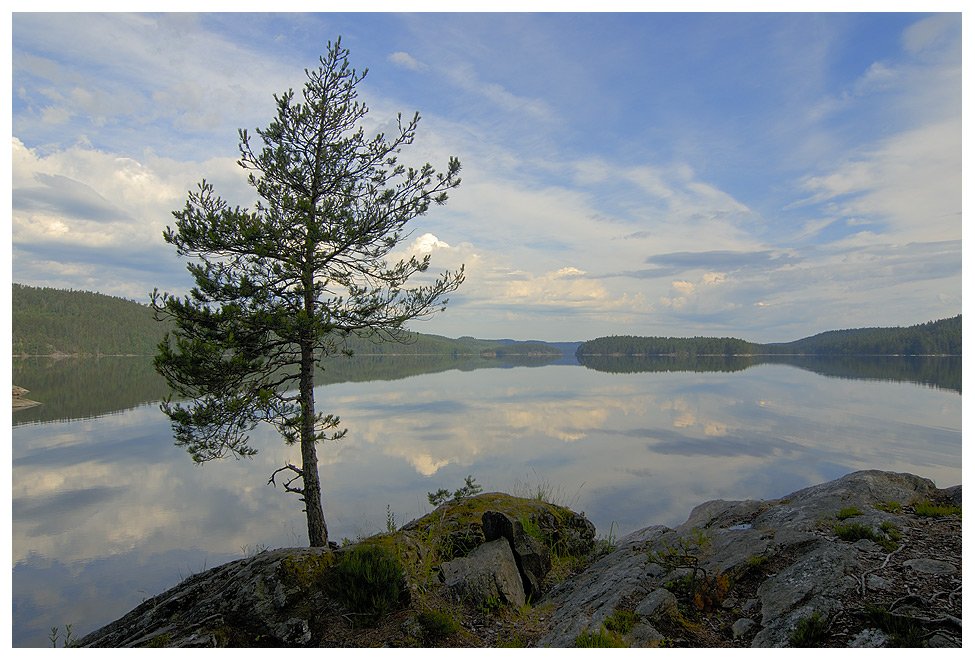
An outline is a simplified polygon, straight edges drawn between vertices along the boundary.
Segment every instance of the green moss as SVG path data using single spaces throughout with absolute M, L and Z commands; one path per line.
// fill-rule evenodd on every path
M 624 635 L 628 633 L 639 620 L 639 616 L 635 613 L 631 611 L 620 609 L 616 609 L 611 616 L 606 618 L 604 622 L 606 629 Z
M 146 647 L 153 648 L 163 648 L 168 646 L 170 639 L 170 633 L 164 633 L 154 637 L 147 643 Z
M 288 556 L 282 559 L 278 569 L 278 575 L 283 584 L 288 587 L 299 587 L 322 586 L 326 585 L 329 568 L 334 564 L 334 557 L 330 554 L 306 554 L 302 555 Z

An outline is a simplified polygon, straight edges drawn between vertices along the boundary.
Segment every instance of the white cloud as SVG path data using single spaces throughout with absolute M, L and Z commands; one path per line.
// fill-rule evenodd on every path
M 829 174 L 806 177 L 802 187 L 816 194 L 808 201 L 830 203 L 827 208 L 834 217 L 864 217 L 885 224 L 883 241 L 901 243 L 958 239 L 961 235 L 961 125 L 958 118 L 927 125 L 900 133 L 884 141 L 874 150 L 860 154 L 840 164 Z
M 445 242 L 441 241 L 434 235 L 430 233 L 425 233 L 415 239 L 411 246 L 411 251 L 415 254 L 428 254 L 439 248 L 450 248 L 450 245 Z
M 551 120 L 555 118 L 555 111 L 542 99 L 516 95 L 498 83 L 491 83 L 483 81 L 475 71 L 473 66 L 467 63 L 457 63 L 447 68 L 446 73 L 449 82 L 466 91 L 474 94 L 489 102 L 497 107 L 509 112 L 526 114 L 534 119 Z
M 417 60 L 407 53 L 403 52 L 397 52 L 390 54 L 387 58 L 387 60 L 399 67 L 416 71 L 426 69 L 427 65 Z

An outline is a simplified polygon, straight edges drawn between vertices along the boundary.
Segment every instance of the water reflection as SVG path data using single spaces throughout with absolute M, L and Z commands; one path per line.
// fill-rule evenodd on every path
M 319 448 L 325 512 L 333 540 L 371 534 L 384 529 L 387 504 L 400 524 L 430 510 L 425 495 L 440 488 L 456 489 L 470 473 L 488 490 L 511 490 L 523 482 L 547 482 L 568 506 L 585 511 L 601 533 L 621 534 L 653 523 L 676 525 L 701 501 L 716 498 L 770 498 L 862 468 L 916 472 L 944 486 L 961 483 L 961 397 L 954 392 L 894 381 L 834 379 L 788 365 L 762 364 L 735 371 L 640 371 L 613 373 L 568 366 L 474 370 L 479 361 L 463 362 L 463 371 L 436 360 L 405 367 L 388 359 L 371 362 L 353 381 L 323 374 L 315 393 L 322 410 L 338 413 L 350 431 L 346 439 Z M 151 368 L 116 365 L 110 373 L 104 360 L 73 384 L 60 366 L 58 391 L 24 381 L 53 421 L 14 425 L 12 474 L 14 646 L 46 645 L 49 628 L 72 622 L 80 635 L 116 617 L 189 574 L 239 556 L 260 545 L 274 547 L 305 544 L 304 519 L 295 497 L 265 485 L 272 470 L 298 458 L 269 428 L 260 427 L 253 441 L 260 452 L 256 459 L 196 465 L 172 443 L 168 422 L 153 402 L 120 410 L 151 395 L 150 386 L 120 379 L 151 379 Z M 106 387 L 121 396 L 86 405 L 66 395 L 112 379 L 121 380 Z M 42 392 L 66 394 L 44 400 Z M 117 412 L 92 417 L 97 409 Z M 385 372 L 396 380 L 375 380 Z
M 612 373 L 659 372 L 734 372 L 765 364 L 789 365 L 830 377 L 854 379 L 908 382 L 961 392 L 962 376 L 960 356 L 841 356 L 830 357 L 777 355 L 711 356 L 699 356 L 691 358 L 664 356 L 645 357 L 639 356 L 596 356 L 579 356 L 579 362 L 587 368 Z

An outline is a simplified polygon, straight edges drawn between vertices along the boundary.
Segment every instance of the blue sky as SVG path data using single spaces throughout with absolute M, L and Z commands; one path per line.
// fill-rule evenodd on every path
M 272 95 L 301 85 L 329 41 L 340 35 L 355 68 L 370 70 L 359 92 L 370 108 L 366 129 L 380 130 L 399 113 L 422 115 L 417 141 L 401 156 L 404 163 L 444 168 L 450 155 L 461 158 L 463 182 L 446 204 L 415 220 L 400 253 L 430 253 L 436 270 L 466 266 L 467 280 L 443 314 L 413 327 L 427 333 L 567 341 L 607 335 L 731 335 L 755 341 L 788 341 L 829 329 L 918 323 L 962 312 L 962 43 L 960 14 L 511 14 L 45 14 L 12 16 L 12 275 L 14 283 L 90 290 L 145 301 L 153 287 L 179 294 L 192 285 L 187 272 L 160 234 L 203 176 L 236 205 L 255 202 L 237 161 L 237 129 L 265 127 L 274 113 Z

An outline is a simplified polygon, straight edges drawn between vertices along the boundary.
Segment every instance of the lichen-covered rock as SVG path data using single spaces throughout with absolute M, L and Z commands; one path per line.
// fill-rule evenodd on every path
M 615 551 L 551 591 L 546 600 L 554 610 L 549 632 L 540 639 L 539 646 L 571 646 L 579 632 L 597 629 L 624 598 L 638 601 L 635 610 L 642 623 L 667 632 L 653 601 L 663 588 L 693 574 L 699 579 L 724 575 L 738 580 L 739 592 L 746 586 L 752 591 L 736 593 L 736 600 L 751 617 L 738 619 L 731 634 L 755 647 L 782 647 L 790 644 L 790 635 L 802 619 L 817 616 L 828 622 L 843 612 L 849 602 L 870 589 L 887 588 L 889 582 L 874 575 L 893 548 L 882 548 L 875 541 L 843 541 L 833 530 L 843 509 L 855 514 L 848 520 L 876 532 L 883 525 L 892 530 L 911 523 L 901 509 L 921 499 L 960 500 L 960 488 L 937 490 L 931 481 L 914 475 L 879 471 L 861 471 L 769 501 L 709 501 L 693 509 L 686 523 L 672 529 L 654 525 L 623 538 Z M 898 563 L 915 575 L 952 576 L 956 568 L 950 563 L 921 557 Z M 866 634 L 857 638 L 856 645 L 871 646 L 881 638 Z M 714 603 L 726 603 L 715 581 L 711 585 Z
M 653 581 L 660 573 L 660 568 L 648 563 L 646 547 L 661 537 L 668 529 L 663 526 L 652 526 L 626 536 L 620 540 L 615 550 L 597 561 L 584 572 L 553 588 L 546 597 L 545 603 L 554 606 L 549 631 L 538 640 L 539 647 L 572 647 L 578 635 L 588 631 L 598 631 L 603 623 L 625 598 L 641 598 L 646 595 Z
M 236 646 L 253 643 L 259 635 L 264 642 L 286 646 L 301 646 L 310 643 L 315 618 L 332 607 L 328 601 L 326 575 L 333 561 L 330 551 L 320 548 L 269 550 L 253 557 L 231 562 L 190 577 L 175 587 L 145 602 L 118 620 L 83 637 L 77 644 L 82 647 L 215 647 Z

